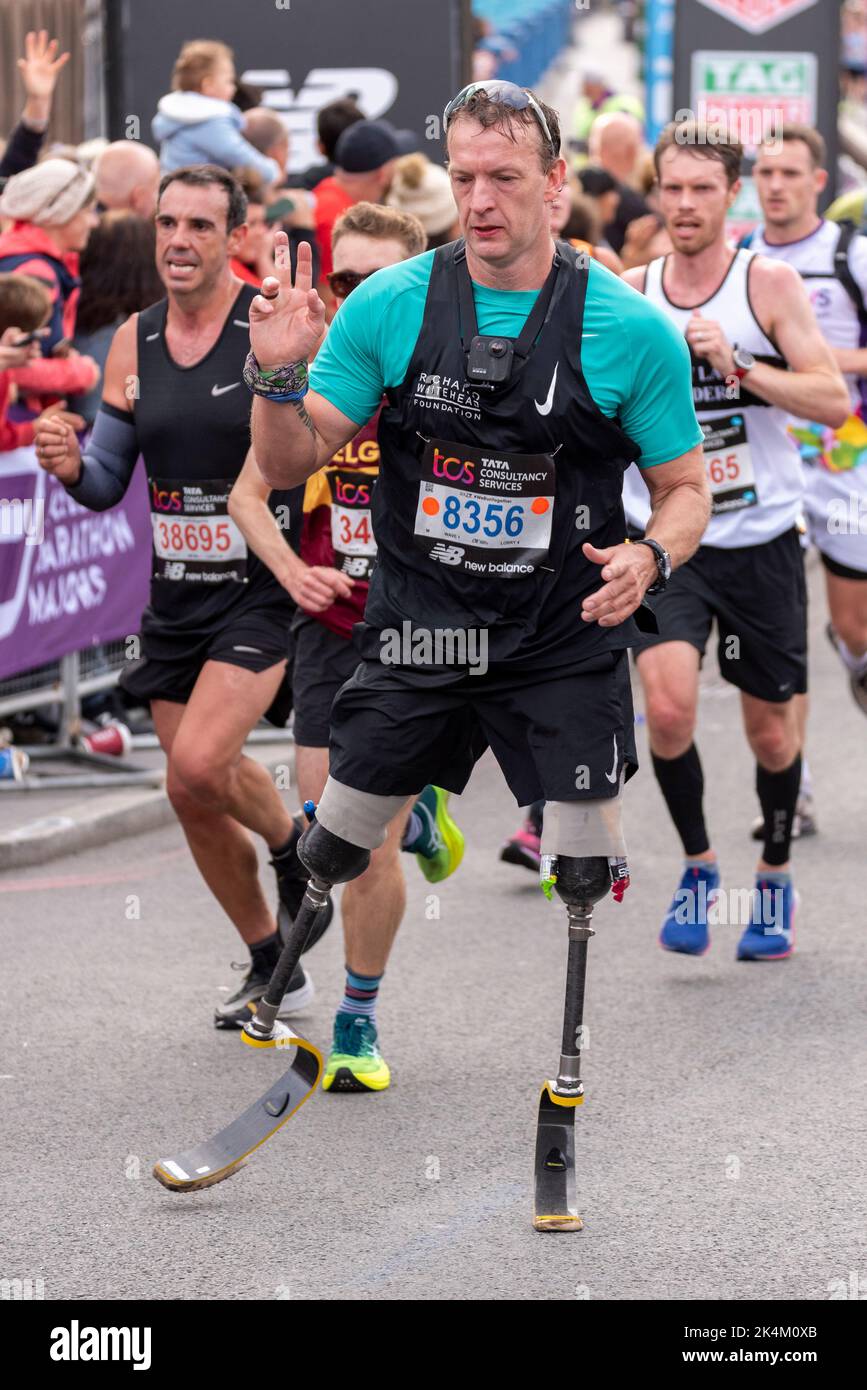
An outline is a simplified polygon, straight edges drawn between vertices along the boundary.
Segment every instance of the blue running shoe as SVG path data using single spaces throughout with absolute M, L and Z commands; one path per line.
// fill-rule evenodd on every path
M 774 960 L 783 959 L 791 955 L 794 947 L 794 919 L 798 903 L 798 896 L 789 878 L 758 877 L 753 898 L 751 920 L 738 943 L 737 960 Z
M 659 945 L 665 950 L 694 955 L 704 955 L 709 948 L 710 940 L 707 917 L 708 908 L 717 901 L 720 879 L 718 865 L 713 860 L 702 864 L 687 864 L 663 924 L 659 937 Z

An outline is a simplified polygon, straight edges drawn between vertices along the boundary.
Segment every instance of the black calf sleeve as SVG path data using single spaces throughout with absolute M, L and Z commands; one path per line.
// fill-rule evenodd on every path
M 674 824 L 680 836 L 686 856 L 691 857 L 707 851 L 710 847 L 703 814 L 703 799 L 704 783 L 702 767 L 697 749 L 694 742 L 682 756 L 672 759 L 663 759 L 652 753 L 653 768 Z
M 765 832 L 763 853 L 764 861 L 771 865 L 783 865 L 789 858 L 793 822 L 801 780 L 802 760 L 800 752 L 790 766 L 781 772 L 771 772 L 756 764 L 756 788 L 765 822 Z

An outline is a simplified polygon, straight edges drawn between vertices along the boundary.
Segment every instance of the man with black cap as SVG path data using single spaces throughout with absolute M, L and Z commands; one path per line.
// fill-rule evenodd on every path
M 336 147 L 336 167 L 334 173 L 315 187 L 315 232 L 321 256 L 321 276 L 324 281 L 332 269 L 331 248 L 332 231 L 337 218 L 350 207 L 361 201 L 379 203 L 383 201 L 392 180 L 395 160 L 400 156 L 415 151 L 418 141 L 411 131 L 398 130 L 385 120 L 360 120 L 347 127 L 339 138 Z

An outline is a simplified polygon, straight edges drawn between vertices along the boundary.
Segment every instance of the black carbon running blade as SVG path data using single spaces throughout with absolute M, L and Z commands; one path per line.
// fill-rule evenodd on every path
M 174 1192 L 192 1192 L 221 1181 L 236 1172 L 251 1153 L 268 1139 L 292 1117 L 310 1096 L 318 1084 L 323 1066 L 322 1054 L 308 1041 L 295 1035 L 296 1052 L 290 1067 L 258 1100 L 228 1125 L 210 1138 L 184 1151 L 169 1156 L 157 1162 L 152 1175 L 167 1189 Z
M 555 1097 L 550 1082 L 545 1082 L 542 1089 L 539 1106 L 535 1161 L 534 1228 L 540 1231 L 560 1231 L 581 1230 L 583 1223 L 577 1208 L 575 1168 L 575 1111 L 580 1099 Z

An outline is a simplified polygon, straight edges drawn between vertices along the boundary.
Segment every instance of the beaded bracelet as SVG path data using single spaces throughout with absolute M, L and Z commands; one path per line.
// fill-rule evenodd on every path
M 251 350 L 246 359 L 243 374 L 243 379 L 251 392 L 275 403 L 294 402 L 301 401 L 309 388 L 308 371 L 308 363 L 305 359 L 268 368 L 261 368 L 254 354 Z

